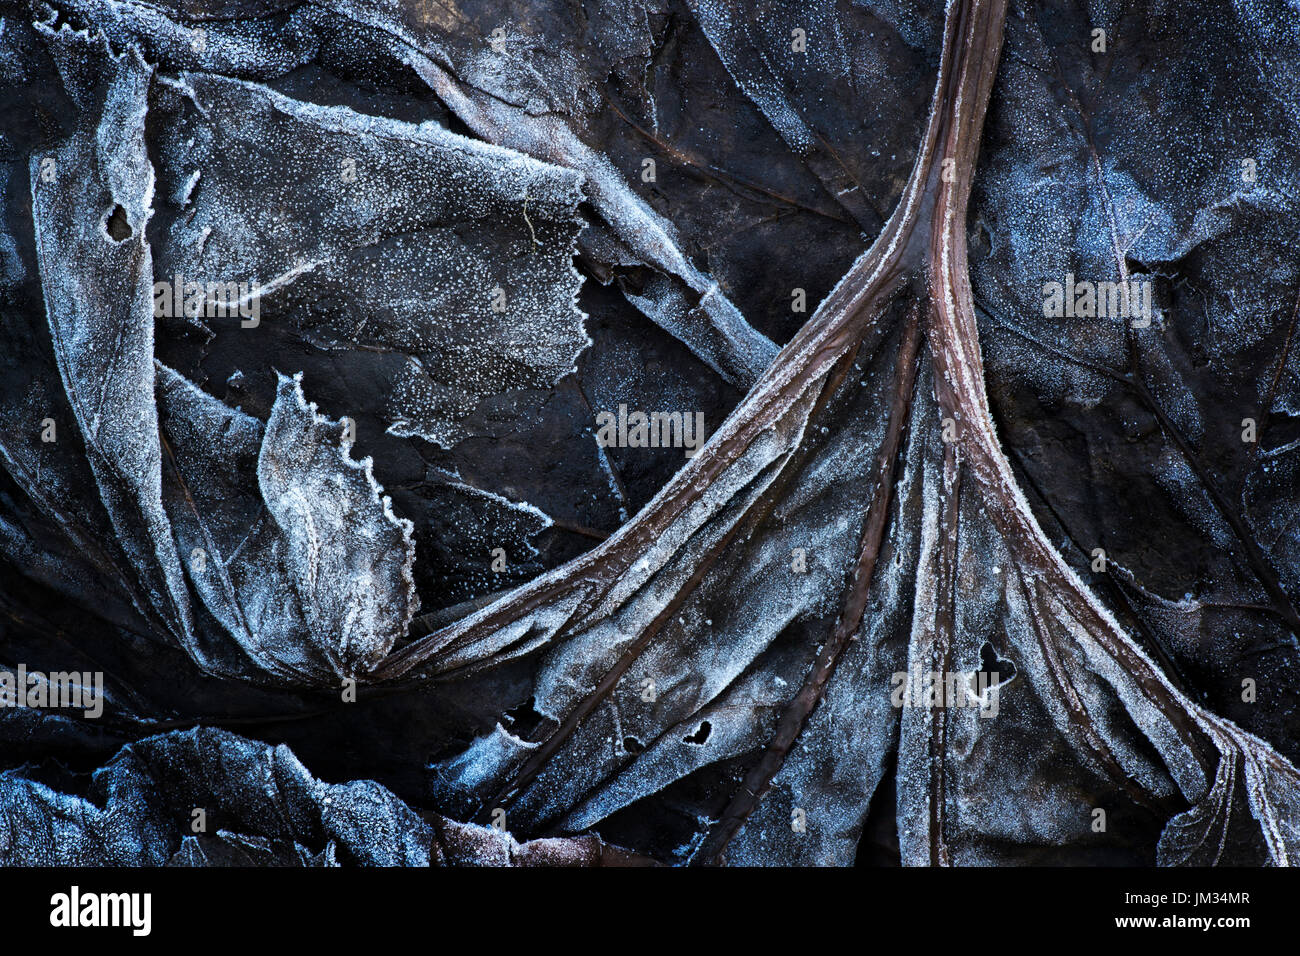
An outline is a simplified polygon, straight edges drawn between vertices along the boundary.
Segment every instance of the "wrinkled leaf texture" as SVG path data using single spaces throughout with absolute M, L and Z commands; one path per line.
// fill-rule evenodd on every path
M 1285 2 L 866 2 L 402 3 L 397 0 L 186 4 L 70 0 L 4 7 L 0 393 L 1 665 L 106 671 L 109 703 L 102 726 L 60 713 L 0 713 L 8 751 L 0 796 L 0 860 L 41 863 L 942 863 L 1289 864 L 1300 852 L 1296 717 L 1298 385 L 1292 349 L 1300 276 L 1294 257 L 1300 20 Z M 596 446 L 593 414 L 620 405 L 705 411 L 712 439 L 702 453 Z M 1042 285 L 1066 275 L 1151 281 L 1156 315 L 1145 330 L 1106 318 L 1043 318 Z M 891 706 L 891 675 L 911 669 L 999 672 L 999 714 Z M 153 316 L 152 283 L 177 277 L 258 288 L 261 318 Z M 185 835 L 189 806 L 216 807 L 212 836 Z M 362 682 L 358 703 L 339 702 L 340 679 Z M 514 837 L 481 826 L 499 806 Z M 958 182 L 938 176 L 944 156 L 958 157 Z M 798 287 L 816 311 L 791 311 Z

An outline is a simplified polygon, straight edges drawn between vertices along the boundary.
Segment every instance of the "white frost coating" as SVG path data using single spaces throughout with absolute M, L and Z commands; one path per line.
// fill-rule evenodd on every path
M 103 42 L 64 29 L 46 34 L 72 94 L 89 113 L 86 126 L 54 152 L 60 175 L 48 184 L 33 169 L 33 210 L 43 288 L 60 374 L 80 427 L 102 501 L 144 588 L 143 602 L 197 663 L 219 673 L 331 685 L 338 675 L 364 674 L 404 634 L 417 607 L 412 572 L 414 553 L 410 524 L 397 518 L 371 473 L 371 462 L 352 462 L 338 427 L 308 407 L 295 380 L 284 379 L 254 462 L 257 425 L 164 370 L 157 375 L 153 355 L 152 256 L 143 238 L 155 182 L 143 140 L 149 72 L 132 53 L 113 58 Z M 234 494 L 230 505 L 214 499 L 210 491 L 234 461 L 248 466 L 243 488 L 252 488 L 254 472 L 271 520 L 255 522 Z M 131 235 L 116 242 L 99 226 L 105 203 L 122 206 Z M 211 634 L 193 611 L 185 570 L 225 633 Z M 155 384 L 168 399 L 169 466 L 165 480 Z M 100 87 L 82 87 L 86 77 L 106 77 Z M 251 672 L 237 649 L 242 648 L 258 667 Z
M 490 787 L 491 783 L 517 767 L 538 744 L 525 741 L 511 733 L 498 723 L 490 734 L 476 739 L 461 753 L 443 762 L 431 765 L 429 779 L 433 795 L 444 808 L 473 813 L 473 795 Z
M 201 175 L 201 171 L 196 169 L 185 182 L 179 194 L 176 198 L 177 204 L 183 206 L 189 203 L 189 199 L 198 183 Z
M 197 165 L 204 178 L 185 214 L 172 222 L 159 252 L 159 273 L 202 282 L 241 280 L 255 285 L 264 307 L 317 349 L 367 350 L 406 358 L 391 377 L 385 410 L 390 434 L 425 438 L 448 448 L 466 435 L 462 423 L 486 397 L 519 388 L 547 388 L 574 371 L 578 357 L 591 344 L 577 300 L 582 280 L 572 261 L 579 231 L 582 176 L 514 151 L 467 139 L 428 121 L 420 125 L 299 101 L 252 82 L 189 72 L 177 81 L 186 93 L 165 105 L 184 119 L 159 129 L 160 171 L 174 181 L 187 181 Z M 230 217 L 231 208 L 248 210 L 244 217 Z
M 340 425 L 321 418 L 304 400 L 295 379 L 282 378 L 269 426 L 228 407 L 160 363 L 158 400 L 179 480 L 164 487 L 164 499 L 183 555 L 201 547 L 206 560 L 187 564 L 191 582 L 210 612 L 264 674 L 292 684 L 336 686 L 338 676 L 361 676 L 405 632 L 418 606 L 412 574 L 414 550 L 410 523 L 396 517 L 371 472 L 369 458 L 358 463 L 349 457 Z M 227 672 L 231 665 L 212 667 Z
M 704 32 L 732 78 L 754 102 L 790 147 L 800 154 L 810 151 L 818 140 L 779 89 L 771 65 L 762 57 L 756 63 L 742 59 L 739 54 L 745 47 L 740 41 L 752 22 L 756 33 L 773 36 L 782 44 L 789 44 L 790 31 L 783 22 L 778 26 L 764 22 L 753 23 L 754 11 L 747 10 L 739 20 L 733 17 L 734 8 L 729 4 L 705 0 L 696 0 L 690 4 Z M 815 3 L 803 11 L 804 15 L 796 25 L 815 38 L 808 45 L 814 56 L 825 49 L 827 37 L 839 26 L 833 17 L 828 22 L 816 23 L 820 9 Z M 757 16 L 765 19 L 761 10 Z
M 631 248 L 648 264 L 675 279 L 655 292 L 651 320 L 671 323 L 665 328 L 727 379 L 741 386 L 749 386 L 776 353 L 776 346 L 749 325 L 731 302 L 721 295 L 705 296 L 712 281 L 701 273 L 682 254 L 671 223 L 656 214 L 631 189 L 609 161 L 582 143 L 554 112 L 557 108 L 536 88 L 534 71 L 507 56 L 503 72 L 502 58 L 481 49 L 464 64 L 468 81 L 487 93 L 469 95 L 434 62 L 446 62 L 446 53 L 422 26 L 412 28 L 410 11 L 393 2 L 352 3 L 347 0 L 334 0 L 295 7 L 284 23 L 266 26 L 266 35 L 212 21 L 204 24 L 203 46 L 196 46 L 197 31 L 157 7 L 114 0 L 69 0 L 68 8 L 101 26 L 116 44 L 142 44 L 153 58 L 180 69 L 211 69 L 267 79 L 317 59 L 340 29 L 358 29 L 368 34 L 385 56 L 403 59 L 435 89 L 473 130 L 488 139 L 587 174 L 589 198 Z M 648 46 L 648 36 L 631 42 Z
M 1034 580 L 1033 611 L 1051 640 L 1065 638 L 1083 653 L 1091 670 L 1108 680 L 1133 720 L 1156 747 L 1180 790 L 1189 801 L 1222 800 L 1198 760 L 1200 742 L 1187 740 L 1173 724 L 1174 713 L 1192 723 L 1217 748 L 1219 759 L 1246 761 L 1250 807 L 1259 824 L 1273 862 L 1284 865 L 1300 852 L 1295 840 L 1296 796 L 1300 791 L 1300 773 L 1265 743 L 1201 708 L 1180 693 L 1089 590 L 1045 537 L 1012 473 L 995 432 L 984 387 L 982 358 L 966 275 L 964 236 L 965 203 L 942 202 L 942 216 L 936 279 L 940 301 L 932 331 L 945 370 L 940 384 L 949 391 L 953 407 L 967 410 L 972 420 L 963 427 L 961 449 L 969 455 L 970 469 L 987 493 L 1010 506 L 994 514 L 1001 532 L 1026 564 L 1026 573 L 1040 575 L 1053 589 L 1045 594 Z M 1279 811 L 1290 815 L 1291 827 L 1280 827 L 1274 818 Z M 1275 787 L 1265 792 L 1261 782 L 1269 773 L 1276 774 Z M 962 105 L 960 93 L 954 108 L 960 116 Z
M 88 114 L 80 130 L 49 153 L 60 173 L 52 183 L 42 181 L 39 155 L 31 158 L 32 210 L 42 285 L 56 358 L 65 391 L 86 442 L 87 456 L 107 512 L 142 585 L 136 602 L 151 609 L 171 636 L 197 657 L 189 600 L 167 518 L 160 499 L 161 463 L 153 389 L 152 257 L 142 235 L 151 213 L 154 179 L 143 137 L 151 72 L 133 52 L 113 57 L 103 40 L 64 27 L 57 31 L 41 28 L 71 96 Z M 131 235 L 116 243 L 101 227 L 105 204 L 122 206 Z
M 532 516 L 539 522 L 538 532 L 550 527 L 554 524 L 553 518 L 536 506 L 528 502 L 515 501 L 489 490 L 477 488 L 459 481 L 446 481 L 447 485 L 472 496 L 486 499 L 508 510 Z
M 282 535 L 278 550 L 313 638 L 340 676 L 351 676 L 376 664 L 406 631 L 418 606 L 412 571 L 415 558 L 412 522 L 398 518 L 373 476 L 371 458 L 355 461 L 349 456 L 350 441 L 335 438 L 341 427 L 318 414 L 301 394 L 300 377 L 281 377 L 276 402 L 268 422 L 257 466 L 258 482 L 268 509 Z
M 623 493 L 604 447 L 596 441 L 596 452 L 598 463 L 605 476 L 608 487 L 611 493 L 619 502 L 618 506 L 620 523 L 625 523 L 629 518 Z
M 679 280 L 698 295 L 698 306 L 692 306 L 665 279 L 648 298 L 656 303 L 648 314 L 727 380 L 740 385 L 751 385 L 776 355 L 776 345 L 750 326 L 727 297 L 713 292 L 717 285 L 692 265 L 681 252 L 674 227 L 633 192 L 622 175 L 605 156 L 584 144 L 556 114 L 537 117 L 490 96 L 469 92 L 430 58 L 412 49 L 408 63 L 468 125 L 486 138 L 585 173 L 587 198 L 626 245 L 652 267 Z
M 682 721 L 663 729 L 660 736 L 642 753 L 615 773 L 599 791 L 578 805 L 559 825 L 564 832 L 579 832 L 593 827 L 606 817 L 682 778 L 698 768 L 744 753 L 770 736 L 775 715 L 788 695 L 772 686 L 767 674 L 758 672 L 734 683 L 723 700 L 693 713 Z M 702 744 L 686 741 L 706 720 L 709 726 L 709 735 Z

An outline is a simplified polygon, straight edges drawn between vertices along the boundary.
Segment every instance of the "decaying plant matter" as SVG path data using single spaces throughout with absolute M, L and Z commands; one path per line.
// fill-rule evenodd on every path
M 1300 774 L 1280 751 L 1225 716 L 1188 683 L 1157 622 L 1188 607 L 1155 598 L 1124 567 L 1090 585 L 1043 528 L 1069 542 L 1072 507 L 1055 510 L 991 405 L 987 371 L 971 268 L 972 200 L 1011 7 L 1022 54 L 1036 11 L 1001 0 L 951 0 L 944 10 L 932 96 L 915 156 L 886 218 L 832 147 L 781 101 L 769 61 L 743 56 L 749 13 L 704 0 L 689 7 L 726 69 L 808 167 L 822 194 L 795 202 L 771 186 L 705 172 L 734 189 L 862 229 L 875 238 L 780 351 L 683 250 L 686 241 L 594 143 L 605 112 L 580 70 L 570 96 L 547 80 L 542 59 L 514 73 L 472 42 L 456 5 L 437 15 L 348 0 L 277 6 L 265 22 L 102 0 L 77 0 L 37 28 L 79 110 L 98 114 L 49 151 L 62 177 L 42 182 L 40 154 L 30 157 L 32 220 L 51 354 L 84 457 L 51 468 L 75 495 L 91 487 L 102 503 L 80 516 L 38 474 L 49 451 L 20 441 L 17 410 L 0 442 L 13 491 L 58 523 L 81 554 L 34 576 L 56 591 L 70 580 L 115 594 L 108 618 L 122 634 L 149 634 L 223 680 L 250 684 L 231 719 L 279 742 L 302 720 L 346 737 L 351 712 L 311 690 L 357 679 L 376 723 L 353 725 L 354 740 L 384 740 L 424 708 L 425 765 L 395 754 L 388 775 L 420 815 L 378 784 L 321 785 L 285 750 L 307 826 L 267 831 L 231 763 L 208 797 L 192 791 L 195 759 L 255 760 L 259 746 L 224 731 L 184 731 L 141 691 L 159 667 L 134 664 L 114 700 L 129 748 L 95 776 L 110 801 L 141 760 L 165 796 L 116 834 L 89 803 L 12 772 L 0 794 L 0 859 L 60 859 L 58 846 L 19 847 L 50 816 L 77 833 L 75 858 L 146 862 L 293 861 L 591 863 L 848 863 L 885 854 L 919 866 L 1041 862 L 1277 863 L 1300 859 Z M 491 470 L 473 442 L 510 431 L 477 415 L 491 404 L 508 423 L 523 417 L 521 390 L 557 388 L 584 347 L 573 256 L 725 383 L 747 388 L 701 449 L 610 533 L 569 522 L 591 550 L 549 549 L 550 567 L 500 592 L 447 556 L 444 573 L 457 597 L 418 617 L 421 534 L 448 513 L 530 542 L 550 517 L 464 478 Z M 275 363 L 304 354 L 340 355 L 339 368 L 375 362 L 373 432 L 437 445 L 462 458 L 428 459 L 391 499 L 379 484 L 414 457 L 394 444 L 358 464 L 347 431 L 308 402 L 299 368 L 275 366 L 275 390 L 234 409 L 206 382 L 239 332 L 208 330 L 201 348 L 153 340 L 148 288 L 156 275 L 211 275 L 252 261 L 273 315 Z M 1289 579 L 1189 440 L 1167 376 L 1150 384 L 1151 347 L 1125 322 L 1122 371 L 1072 353 L 1069 333 L 1041 352 L 1137 395 L 1203 489 L 1242 562 L 1226 593 L 1275 628 L 1296 628 Z M 340 31 L 359 30 L 437 98 L 441 126 L 304 101 L 282 76 L 337 56 Z M 1000 711 L 894 705 L 894 676 L 914 672 L 997 674 Z M 267 129 L 282 137 L 282 164 L 307 191 L 276 193 L 283 216 L 242 229 L 222 216 L 256 200 L 245 180 Z M 1078 116 L 1113 240 L 1103 259 L 1125 282 L 1138 264 L 1117 212 L 1085 102 L 1060 72 L 1052 87 Z M 521 311 L 493 325 L 445 291 L 462 273 L 528 291 Z M 231 806 L 220 840 L 173 843 L 166 828 L 205 800 Z M 27 642 L 66 639 L 56 615 L 5 599 Z M 324 191 L 339 166 L 372 171 L 361 198 Z M 85 229 L 86 208 L 121 208 L 127 235 Z M 1263 404 L 1266 418 L 1290 357 L 1290 331 Z M 316 796 L 328 788 L 348 819 L 331 819 Z M 997 287 L 978 272 L 1003 252 L 980 249 L 975 287 Z M 687 148 L 664 149 L 686 169 L 706 169 Z M 635 75 L 636 51 L 607 69 Z M 446 313 L 431 320 L 420 305 L 433 296 Z M 454 819 L 506 829 L 524 844 Z M 637 136 L 657 137 L 612 106 Z

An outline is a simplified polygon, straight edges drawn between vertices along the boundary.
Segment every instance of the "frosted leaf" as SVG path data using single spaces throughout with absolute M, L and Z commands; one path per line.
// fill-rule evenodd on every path
M 550 386 L 570 371 L 588 341 L 575 299 L 581 280 L 572 265 L 581 177 L 508 151 L 467 140 L 430 123 L 418 126 L 290 99 L 265 87 L 204 74 L 183 74 L 162 109 L 157 145 L 164 194 L 199 174 L 199 185 L 187 199 L 170 206 L 155 270 L 160 281 L 243 282 L 260 294 L 260 323 L 288 323 L 303 340 L 325 350 L 371 350 L 402 359 L 386 403 L 390 430 L 450 446 L 465 435 L 460 424 L 486 396 L 514 389 Z M 257 328 L 237 328 L 233 318 L 217 319 L 218 335 L 257 335 Z
M 536 675 L 533 706 L 543 720 L 538 740 L 580 701 L 630 646 L 654 638 L 610 694 L 511 803 L 514 817 L 530 828 L 559 825 L 564 832 L 603 828 L 606 818 L 639 801 L 651 800 L 689 774 L 718 774 L 727 761 L 761 744 L 802 682 L 819 630 L 837 610 L 822 597 L 844 586 L 856 532 L 834 518 L 845 510 L 860 509 L 875 488 L 869 480 L 885 424 L 872 413 L 874 389 L 854 390 L 833 407 L 843 426 L 785 469 L 789 443 L 807 441 L 808 399 L 793 405 L 767 442 L 761 442 L 711 485 L 709 494 L 656 539 L 607 591 L 562 592 L 522 618 L 537 642 L 560 623 L 580 622 L 545 658 Z M 467 754 L 431 769 L 434 791 L 469 811 L 482 808 L 518 771 L 534 745 L 500 732 L 478 739 Z M 886 677 L 870 688 L 844 676 L 831 684 L 837 711 L 854 711 L 872 730 L 845 746 L 881 773 L 891 716 Z M 888 610 L 869 630 L 870 639 L 854 646 L 845 676 L 884 654 L 910 598 L 906 570 L 897 579 L 891 563 Z M 436 657 L 435 670 L 481 666 L 482 659 L 510 655 L 512 631 L 460 646 L 454 633 L 474 624 L 472 617 L 446 633 L 449 649 Z M 870 793 L 843 794 L 846 829 L 824 849 L 840 862 L 850 861 Z M 752 545 L 723 545 L 749 508 L 766 499 L 782 474 L 779 512 L 755 530 Z M 799 749 L 814 760 L 837 723 L 826 714 Z M 687 583 L 701 555 L 723 546 L 707 583 L 694 591 Z M 894 366 L 886 354 L 856 373 L 881 389 L 888 382 Z M 672 829 L 651 838 L 660 849 L 692 839 L 692 832 Z M 799 545 L 810 555 L 807 574 L 792 574 L 789 554 Z M 661 617 L 679 591 L 686 597 L 666 620 Z M 818 856 L 805 847 L 789 849 L 810 863 Z M 654 701 L 644 700 L 646 680 L 655 684 Z M 527 589 L 545 595 L 546 577 Z M 590 611 L 574 611 L 572 600 L 586 600 Z M 809 772 L 792 761 L 791 775 Z M 816 394 L 820 382 L 810 382 L 807 394 Z
M 224 0 L 221 10 L 70 0 L 66 23 L 104 27 L 109 43 L 46 26 L 48 60 L 0 31 L 5 66 L 38 94 L 6 175 L 40 199 L 40 158 L 80 142 L 109 114 L 128 135 L 95 134 L 107 161 L 58 188 L 109 189 L 66 221 L 47 203 L 2 273 L 19 311 L 2 344 L 36 355 L 31 392 L 0 382 L 0 423 L 21 431 L 43 403 L 68 420 L 85 467 L 62 463 L 28 435 L 0 434 L 0 584 L 18 653 L 55 654 L 50 636 L 77 630 L 112 662 L 117 733 L 156 760 L 123 774 L 168 798 L 162 764 L 198 793 L 218 772 L 147 736 L 151 715 L 249 714 L 344 791 L 302 779 L 281 752 L 196 733 L 246 787 L 275 773 L 316 793 L 287 827 L 234 818 L 201 839 L 138 828 L 116 844 L 100 838 L 102 793 L 85 800 L 10 773 L 24 839 L 58 859 L 43 834 L 72 818 L 66 846 L 92 860 L 140 852 L 178 862 L 606 862 L 611 840 L 676 864 L 1296 863 L 1300 850 L 1300 774 L 1296 770 L 1296 426 L 1293 104 L 1284 63 L 1262 84 L 1256 74 L 1297 45 L 1285 3 L 1202 4 L 810 3 L 584 3 L 580 30 L 549 0 L 419 5 L 341 0 L 259 9 Z M 255 329 L 226 316 L 164 317 L 155 342 L 138 329 L 135 284 L 187 270 L 256 281 L 266 309 Z M 592 447 L 592 412 L 650 401 L 709 410 L 709 442 L 687 461 Z M 1043 312 L 1048 281 L 1149 281 L 1152 319 Z M 460 308 L 474 287 L 498 287 L 540 265 L 521 338 L 501 312 Z M 81 729 L 75 716 L 27 716 L 0 726 L 20 762 Z M 132 307 L 87 316 L 51 297 L 61 274 L 130 294 Z M 348 673 L 385 685 L 341 719 L 304 692 Z M 88 391 L 97 376 L 139 383 L 158 420 L 115 391 L 100 425 Z M 929 672 L 959 700 L 896 702 L 898 679 Z M 278 685 L 206 681 L 179 651 L 133 640 L 168 633 L 210 671 Z M 332 801 L 360 794 L 384 807 L 331 830 Z M 47 288 L 49 343 L 24 321 L 37 274 Z M 116 101 L 106 55 L 153 76 Z M 138 257 L 159 248 L 160 268 L 100 255 L 100 233 Z M 1080 42 L 1098 16 L 1114 22 L 1108 52 Z M 78 608 L 119 589 L 135 608 Z M 160 178 L 150 201 L 137 196 L 151 160 Z M 417 582 L 437 607 L 412 620 Z
M 1296 125 L 1294 97 L 1282 91 L 1277 78 L 1297 40 L 1286 4 L 1254 3 L 1187 9 L 1175 29 L 1171 7 L 1155 15 L 1116 6 L 1109 33 L 1125 38 L 1104 57 L 1084 57 L 1072 36 L 1086 36 L 1091 22 L 1080 12 L 1012 17 L 976 175 L 967 239 L 991 400 L 1008 455 L 1025 476 L 1029 498 L 1078 568 L 1098 545 L 1144 590 L 1174 602 L 1189 594 L 1212 605 L 1194 644 L 1156 620 L 1148 647 L 1189 687 L 1212 687 L 1212 707 L 1282 748 L 1295 738 L 1293 712 L 1278 699 L 1242 708 L 1228 676 L 1262 655 L 1261 667 L 1296 674 L 1294 536 L 1287 528 L 1296 502 L 1284 445 L 1294 441 L 1295 353 L 1291 335 L 1299 276 L 1293 252 L 1300 172 L 1293 153 L 1276 148 Z M 1151 326 L 1135 327 L 1123 317 L 1044 316 L 1045 282 L 1065 283 L 1068 274 L 1080 281 L 1136 280 L 1151 285 Z M 1179 78 L 1214 63 L 1217 78 L 1190 103 Z M 1102 596 L 1122 608 L 1133 599 L 1101 578 Z M 1246 55 L 1218 66 L 1225 35 Z M 1168 68 L 1151 72 L 1145 51 L 1159 48 Z M 1256 422 L 1258 441 L 1243 442 L 1243 419 Z M 1275 65 L 1266 80 L 1253 64 L 1260 58 Z
M 864 3 L 849 9 L 830 0 L 776 0 L 745 11 L 718 0 L 690 0 L 692 12 L 734 81 L 758 107 L 791 150 L 812 168 L 827 196 L 840 205 L 869 236 L 879 229 L 883 210 L 893 203 L 913 155 L 916 131 L 908 131 L 906 120 L 918 117 L 902 105 L 921 95 L 921 89 L 905 80 L 922 67 L 925 47 L 910 48 L 903 38 L 909 18 L 892 9 L 870 11 Z M 920 18 L 932 30 L 938 9 Z
M 32 212 L 42 289 L 59 371 L 105 509 L 143 588 L 140 598 L 163 622 L 172 635 L 197 656 L 190 606 L 167 517 L 161 506 L 161 455 L 153 390 L 152 257 L 144 236 L 155 183 L 144 140 L 150 70 L 133 53 L 113 57 L 103 45 L 65 29 L 54 37 L 54 52 L 70 91 L 88 113 L 83 127 L 51 153 L 59 173 L 52 183 L 41 178 L 40 157 L 32 157 Z M 104 221 L 120 207 L 131 235 L 117 241 L 105 230 Z M 96 67 L 103 71 L 98 85 L 87 79 Z
M 586 197 L 636 259 L 669 279 L 645 312 L 731 383 L 749 385 L 776 352 L 772 341 L 753 328 L 714 280 L 692 263 L 673 224 L 655 211 L 632 187 L 627 176 L 580 136 L 598 99 L 595 80 L 571 51 L 571 38 L 561 33 L 547 42 L 508 42 L 514 56 L 502 59 L 476 30 L 465 37 L 439 33 L 442 28 L 465 29 L 465 16 L 423 22 L 423 15 L 395 3 L 363 4 L 336 2 L 300 7 L 278 19 L 204 23 L 204 44 L 194 44 L 197 28 L 164 9 L 124 5 L 112 0 L 73 0 L 76 14 L 103 26 L 115 42 L 138 44 L 170 69 L 193 69 L 270 79 L 319 58 L 346 62 L 343 37 L 364 36 L 378 61 L 415 71 L 479 137 L 581 172 L 586 178 Z M 594 33 L 615 68 L 633 77 L 651 51 L 646 10 L 610 3 L 594 17 Z M 453 57 L 470 85 L 465 87 L 442 66 Z
M 631 855 L 594 838 L 541 840 L 521 843 L 494 828 L 462 824 L 438 815 L 421 815 L 377 782 L 364 780 L 332 785 L 313 777 L 287 746 L 272 747 L 219 730 L 201 729 L 150 737 L 125 747 L 93 775 L 89 797 L 61 792 L 18 771 L 0 772 L 0 861 L 5 865 L 103 865 L 126 866 L 202 865 L 547 866 L 634 862 Z M 207 831 L 197 836 L 189 829 L 195 807 L 210 808 Z
M 371 472 L 370 461 L 353 461 L 339 423 L 324 419 L 305 401 L 297 380 L 281 377 L 275 408 L 264 430 L 258 421 L 226 407 L 164 367 L 160 367 L 159 403 L 174 461 L 176 487 L 169 487 L 168 503 L 183 554 L 202 548 L 206 560 L 190 566 L 190 577 L 209 609 L 257 665 L 280 679 L 297 683 L 335 685 L 338 677 L 363 675 L 403 636 L 418 606 L 412 575 L 414 548 L 411 523 L 396 517 Z
M 58 369 L 105 509 L 143 590 L 135 598 L 198 663 L 219 672 L 253 676 L 238 648 L 278 680 L 331 684 L 336 676 L 363 672 L 379 660 L 405 632 L 417 605 L 412 581 L 410 525 L 396 518 L 365 463 L 357 464 L 340 445 L 340 427 L 318 417 L 292 381 L 285 379 L 259 449 L 259 423 L 222 406 L 164 368 L 159 385 L 169 402 L 166 479 L 155 390 L 151 253 L 144 236 L 155 182 L 143 143 L 150 73 L 132 53 L 114 57 L 97 42 L 66 30 L 51 37 L 73 94 L 83 103 L 91 121 L 52 154 L 62 171 L 52 184 L 33 174 L 33 216 L 42 283 Z M 195 611 L 183 566 L 226 633 L 214 632 Z M 128 234 L 115 239 L 103 222 L 119 209 Z M 98 85 L 85 80 L 88 64 L 103 64 Z M 204 504 L 217 513 L 211 532 L 205 524 Z M 261 502 L 239 501 L 257 488 Z M 190 559 L 196 547 L 205 559 Z

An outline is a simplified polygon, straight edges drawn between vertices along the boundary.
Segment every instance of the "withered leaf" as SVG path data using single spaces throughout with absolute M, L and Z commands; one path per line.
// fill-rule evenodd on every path
M 14 655 L 108 655 L 113 736 L 93 743 L 76 714 L 0 715 L 0 726 L 55 779 L 13 769 L 0 788 L 8 860 L 201 864 L 363 862 L 777 864 L 1288 864 L 1300 858 L 1297 674 L 1295 262 L 1297 32 L 1285 3 L 1074 5 L 1045 0 L 718 3 L 714 0 L 244 3 L 185 5 L 70 0 L 4 20 L 5 97 L 18 107 L 6 138 L 5 347 L 0 385 L 0 528 L 6 596 Z M 597 415 L 654 406 L 709 419 L 700 449 L 603 447 Z M 152 316 L 151 282 L 248 280 L 263 311 L 251 328 L 234 316 Z M 119 829 L 48 765 L 57 758 L 91 770 L 103 795 L 157 792 Z M 181 809 L 209 800 L 232 808 L 208 835 L 182 837 Z M 205 729 L 214 704 L 236 707 L 268 746 Z M 290 822 L 253 793 L 270 763 Z M 47 414 L 70 440 L 56 451 L 36 437 Z M 1098 309 L 1120 282 L 1137 314 Z M 360 678 L 363 704 L 337 699 L 340 677 Z M 38 835 L 55 823 L 69 834 L 62 850 Z M 156 687 L 163 663 L 177 663 L 176 687 Z

